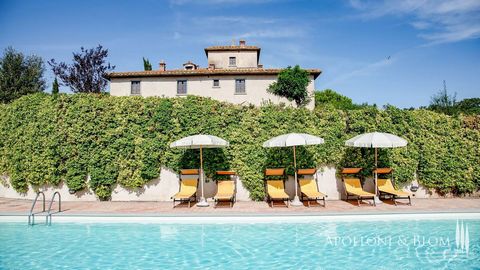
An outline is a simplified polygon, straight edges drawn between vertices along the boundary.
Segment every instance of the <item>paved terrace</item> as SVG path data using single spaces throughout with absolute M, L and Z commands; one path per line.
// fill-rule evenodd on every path
M 347 202 L 338 200 L 332 201 L 327 201 L 327 208 L 318 205 L 309 207 L 303 206 L 286 208 L 284 203 L 277 203 L 273 209 L 265 202 L 237 202 L 231 209 L 227 203 L 214 208 L 212 202 L 209 207 L 197 207 L 193 205 L 189 209 L 187 204 L 182 204 L 172 208 L 172 202 L 66 202 L 62 202 L 62 212 L 54 215 L 122 215 L 145 216 L 157 216 L 226 215 L 293 215 L 300 214 L 304 215 L 361 214 L 404 213 L 441 212 L 480 212 L 480 198 L 450 198 L 446 199 L 412 199 L 412 206 L 400 203 L 396 207 L 390 200 L 375 207 L 365 203 L 358 207 L 355 201 Z M 27 215 L 33 202 L 30 200 L 10 199 L 0 198 L 0 215 Z M 41 211 L 41 201 L 38 200 L 35 211 Z M 54 203 L 55 209 L 58 209 L 58 204 Z M 45 205 L 48 208 L 49 201 Z

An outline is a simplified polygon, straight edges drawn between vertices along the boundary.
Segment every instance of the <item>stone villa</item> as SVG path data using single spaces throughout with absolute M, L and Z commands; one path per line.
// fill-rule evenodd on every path
M 117 72 L 113 72 L 108 75 L 110 82 L 110 95 L 117 96 L 140 95 L 145 97 L 152 96 L 160 96 L 171 97 L 191 95 L 203 96 L 238 104 L 247 104 L 260 105 L 264 102 L 269 101 L 277 104 L 281 102 L 290 104 L 289 100 L 274 95 L 267 92 L 268 86 L 275 81 L 281 69 L 273 68 L 265 68 L 259 63 L 261 47 L 246 45 L 245 41 L 241 40 L 238 45 L 224 46 L 213 46 L 205 48 L 208 64 L 208 68 L 201 68 L 196 64 L 189 61 L 184 64 L 182 69 L 167 69 L 165 61 L 160 62 L 159 69 L 150 71 Z M 311 80 L 307 90 L 313 95 L 314 89 L 314 81 L 322 72 L 318 69 L 308 69 Z M 313 108 L 315 103 L 313 101 L 306 107 Z

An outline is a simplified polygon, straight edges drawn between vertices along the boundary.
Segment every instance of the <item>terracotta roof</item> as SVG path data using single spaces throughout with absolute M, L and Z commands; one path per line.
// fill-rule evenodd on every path
M 254 51 L 258 51 L 262 50 L 260 48 L 256 46 L 244 45 L 233 45 L 229 46 L 212 46 L 205 48 L 205 51 L 224 51 L 239 50 Z
M 162 71 L 162 70 L 143 71 L 123 72 L 114 72 L 110 73 L 106 76 L 108 79 L 115 78 L 125 78 L 148 77 L 163 77 L 182 76 L 186 77 L 191 76 L 199 76 L 222 75 L 275 75 L 279 73 L 283 69 L 246 68 L 224 69 L 217 69 L 200 68 L 193 70 L 189 70 L 179 69 Z M 317 69 L 306 69 L 315 79 L 321 74 L 321 70 Z

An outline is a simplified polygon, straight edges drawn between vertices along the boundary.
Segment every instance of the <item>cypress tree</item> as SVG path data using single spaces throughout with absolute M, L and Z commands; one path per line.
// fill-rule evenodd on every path
M 144 70 L 146 71 L 150 71 L 152 70 L 152 66 L 148 59 L 143 58 Z
M 53 95 L 57 95 L 59 92 L 59 84 L 57 79 L 55 76 L 55 79 L 52 85 L 52 93 Z

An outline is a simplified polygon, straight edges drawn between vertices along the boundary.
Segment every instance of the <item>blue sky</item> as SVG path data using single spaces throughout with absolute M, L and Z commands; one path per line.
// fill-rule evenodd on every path
M 480 97 L 480 0 L 454 0 L 356 1 L 325 0 L 321 1 L 257 0 L 182 0 L 160 1 L 10 1 L 0 0 L 0 50 L 10 46 L 27 54 L 38 54 L 46 60 L 54 58 L 58 61 L 70 61 L 72 52 L 83 46 L 88 48 L 101 44 L 110 50 L 109 61 L 116 66 L 116 71 L 143 70 L 142 57 L 148 57 L 156 69 L 161 59 L 167 61 L 167 68 L 180 68 L 182 63 L 191 60 L 205 67 L 206 59 L 203 48 L 208 46 L 229 44 L 242 38 L 250 44 L 262 47 L 261 61 L 266 67 L 284 67 L 297 64 L 305 68 L 320 68 L 324 73 L 315 81 L 316 89 L 330 88 L 351 98 L 358 103 L 392 104 L 401 107 L 406 107 L 427 105 L 432 95 L 442 89 L 442 81 L 446 79 L 448 91 L 457 93 L 457 98 Z M 47 80 L 50 86 L 53 77 L 47 65 Z

